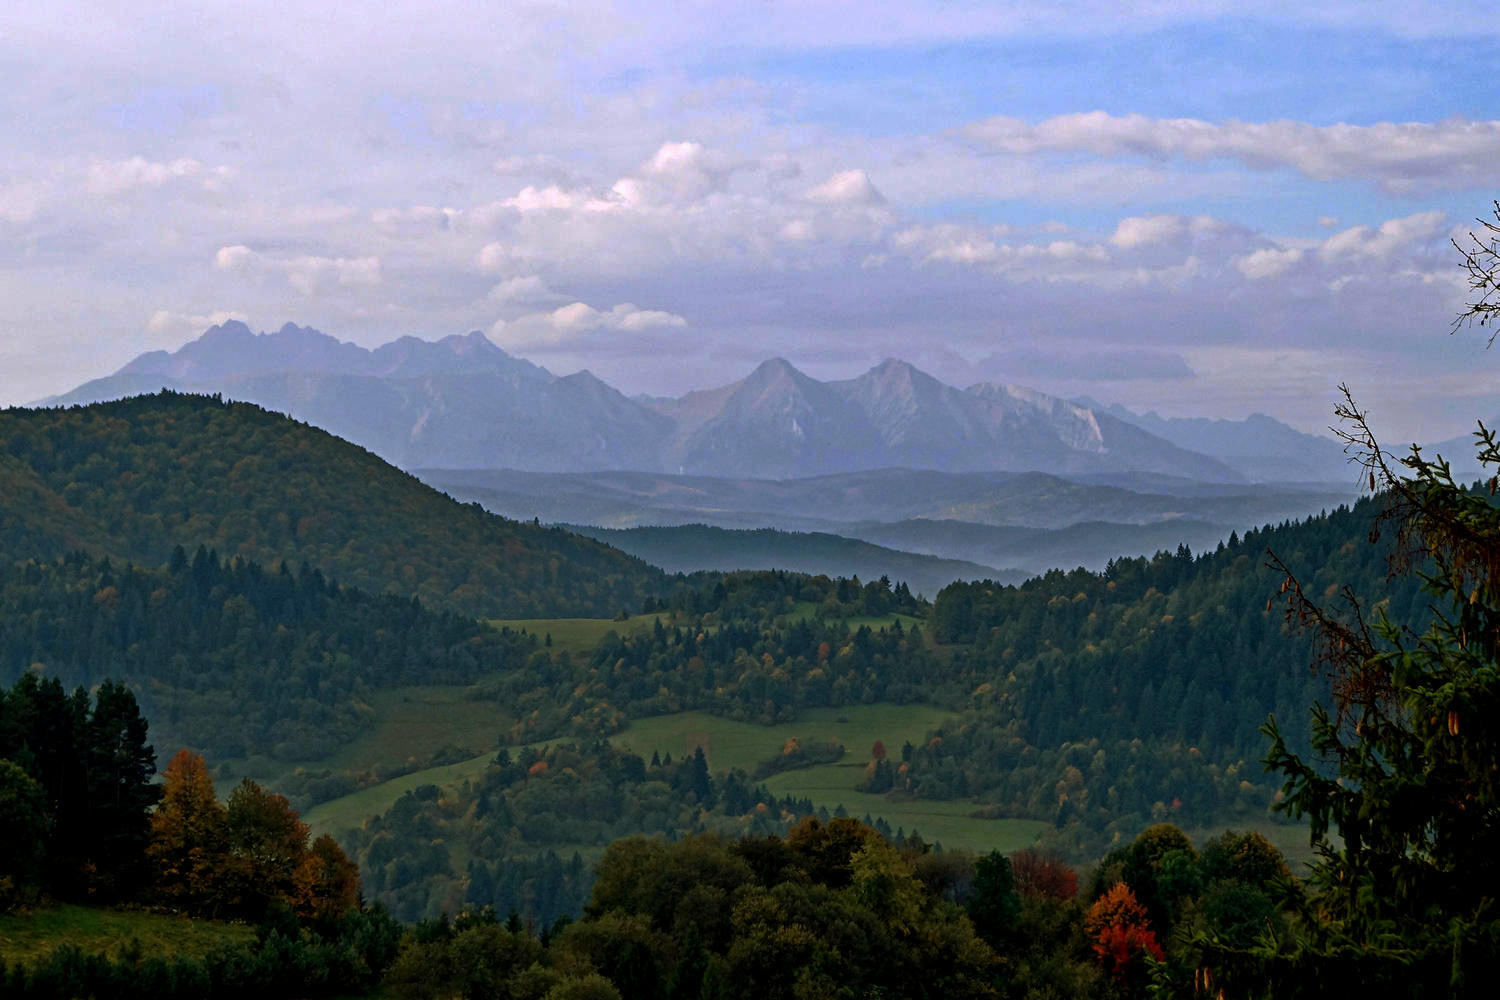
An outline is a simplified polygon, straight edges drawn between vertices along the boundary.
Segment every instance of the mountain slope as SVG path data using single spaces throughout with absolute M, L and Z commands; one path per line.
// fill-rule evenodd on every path
M 667 446 L 665 466 L 698 475 L 749 475 L 758 478 L 780 479 L 824 472 L 841 472 L 889 464 L 877 432 L 834 389 L 803 374 L 780 357 L 764 363 L 743 380 L 717 389 L 695 392 L 658 408 L 678 426 Z
M 1244 420 L 1196 418 L 1163 418 L 1153 411 L 1140 415 L 1116 404 L 1105 407 L 1089 399 L 1080 402 L 1096 411 L 1188 450 L 1214 457 L 1253 482 L 1352 482 L 1353 475 L 1342 446 L 1331 438 L 1301 432 L 1263 413 L 1254 413 Z
M 164 564 L 176 544 L 191 549 L 202 544 L 270 566 L 306 563 L 340 581 L 374 593 L 390 592 L 419 596 L 424 602 L 468 614 L 501 617 L 609 614 L 636 607 L 666 584 L 662 573 L 629 556 L 565 531 L 510 522 L 444 496 L 365 451 L 327 433 L 251 405 L 166 393 L 80 408 L 0 411 L 0 477 L 20 487 L 0 493 L 5 559 L 56 556 L 74 548 L 151 565 Z

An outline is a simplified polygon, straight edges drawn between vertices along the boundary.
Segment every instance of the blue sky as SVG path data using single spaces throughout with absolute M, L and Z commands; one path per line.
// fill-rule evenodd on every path
M 1311 430 L 1327 425 L 1338 382 L 1347 381 L 1396 439 L 1447 437 L 1500 408 L 1500 389 L 1481 339 L 1447 332 L 1465 293 L 1451 245 L 1500 194 L 1500 125 L 1492 70 L 1500 61 L 1500 24 L 1487 4 L 1340 3 L 866 2 L 486 3 L 303 4 L 142 1 L 52 12 L 35 5 L 0 16 L 0 203 L 0 404 L 30 401 L 114 370 L 144 349 L 174 348 L 227 316 L 269 329 L 291 320 L 370 346 L 410 333 L 433 338 L 473 329 L 560 373 L 587 367 L 629 392 L 673 393 L 732 380 L 777 353 L 821 377 L 846 377 L 896 354 L 960 385 L 983 378 L 1182 415 L 1241 417 L 1259 409 Z

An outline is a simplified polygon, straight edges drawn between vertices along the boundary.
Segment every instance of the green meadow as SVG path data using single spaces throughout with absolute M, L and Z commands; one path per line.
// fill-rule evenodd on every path
M 856 791 L 875 741 L 880 740 L 894 759 L 905 742 L 918 743 L 951 715 L 931 706 L 879 704 L 807 711 L 798 720 L 769 727 L 692 712 L 641 719 L 611 738 L 614 745 L 648 759 L 654 754 L 679 758 L 701 745 L 714 772 L 738 768 L 751 772 L 757 764 L 780 753 L 788 738 L 807 743 L 833 741 L 846 746 L 846 758 L 842 762 L 780 773 L 764 782 L 775 794 L 808 799 L 832 812 L 841 806 L 852 816 L 882 818 L 894 829 L 919 832 L 930 842 L 978 851 L 1018 849 L 1034 841 L 1044 824 L 1034 820 L 972 819 L 973 805 L 967 802 L 902 801 Z M 451 788 L 482 776 L 495 752 L 488 750 L 454 764 L 420 770 L 308 809 L 304 817 L 316 832 L 333 832 L 358 826 L 368 817 L 386 810 L 404 793 L 428 784 Z M 390 731 L 414 741 L 427 723 L 416 724 L 411 717 L 430 710 L 439 714 L 448 702 L 439 689 L 427 689 L 412 701 L 391 703 L 403 706 L 402 722 L 390 721 Z M 454 742 L 425 737 L 437 745 Z
M 90 954 L 103 954 L 116 959 L 129 948 L 143 956 L 200 958 L 218 946 L 250 943 L 255 937 L 254 929 L 245 925 L 128 910 L 118 910 L 70 905 L 61 905 L 33 910 L 0 914 L 0 959 L 9 965 L 32 963 L 62 946 L 73 945 Z

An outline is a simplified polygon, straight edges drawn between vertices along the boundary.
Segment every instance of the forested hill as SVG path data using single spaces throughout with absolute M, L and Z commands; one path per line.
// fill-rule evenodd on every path
M 1371 544 L 1369 536 L 1378 505 L 1369 500 L 1303 522 L 1261 528 L 1203 555 L 1161 552 L 1153 559 L 1118 559 L 1103 573 L 1055 571 L 1015 588 L 988 583 L 954 584 L 937 596 L 932 613 L 932 633 L 951 652 L 949 670 L 970 699 L 964 719 L 911 759 L 905 787 L 926 798 L 970 794 L 1025 815 L 1053 815 L 1059 826 L 1075 820 L 1097 831 L 1144 826 L 1152 815 L 1123 816 L 1154 799 L 1182 822 L 1203 823 L 1234 802 L 1239 783 L 1263 781 L 1257 764 L 1267 746 L 1259 728 L 1273 712 L 1291 742 L 1306 747 L 1309 704 L 1329 699 L 1329 679 L 1308 668 L 1314 658 L 1309 639 L 1285 623 L 1285 605 L 1277 596 L 1282 577 L 1266 565 L 1272 551 L 1297 575 L 1307 594 L 1337 610 L 1344 586 L 1360 597 L 1368 621 L 1383 607 L 1394 620 L 1420 628 L 1432 615 L 1414 577 L 1387 578 L 1388 541 Z
M 666 575 L 638 559 L 567 531 L 503 519 L 445 496 L 354 445 L 300 422 L 255 406 L 211 397 L 166 393 L 68 409 L 11 409 L 0 411 L 0 561 L 52 558 L 77 549 L 148 565 L 163 565 L 177 545 L 192 551 L 201 545 L 270 566 L 305 563 L 346 585 L 421 598 L 426 604 L 470 615 L 514 618 L 565 615 L 612 615 L 666 589 Z
M 417 600 L 391 595 L 375 596 L 335 584 L 314 569 L 269 571 L 238 559 L 228 565 L 201 547 L 193 556 L 176 549 L 165 568 L 119 566 L 76 553 L 56 561 L 0 565 L 0 687 L 29 673 L 46 675 L 72 688 L 90 689 L 109 678 L 129 686 L 153 720 L 153 737 L 164 747 L 190 745 L 221 759 L 263 753 L 279 759 L 317 759 L 362 734 L 372 723 L 370 693 L 384 687 L 417 684 L 462 684 L 520 669 L 536 639 L 459 616 L 425 610 Z

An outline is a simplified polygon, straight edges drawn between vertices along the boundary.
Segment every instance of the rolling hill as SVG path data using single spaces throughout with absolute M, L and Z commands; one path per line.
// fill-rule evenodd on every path
M 56 557 L 76 549 L 147 565 L 162 565 L 179 544 L 190 551 L 200 545 L 269 566 L 306 564 L 337 580 L 373 593 L 397 593 L 467 615 L 510 618 L 570 614 L 615 614 L 665 590 L 666 575 L 630 556 L 564 530 L 510 521 L 445 496 L 368 452 L 308 425 L 248 404 L 170 392 L 67 409 L 9 409 L 0 412 L 0 558 Z

